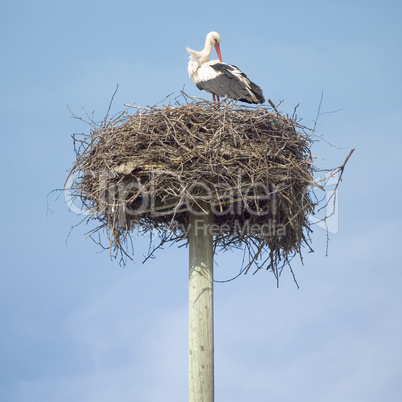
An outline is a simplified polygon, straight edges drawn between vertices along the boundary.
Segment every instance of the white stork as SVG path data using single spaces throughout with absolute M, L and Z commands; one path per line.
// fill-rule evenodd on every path
M 189 76 L 197 87 L 201 90 L 205 90 L 213 95 L 213 101 L 215 101 L 215 97 L 225 97 L 249 103 L 264 103 L 265 101 L 261 88 L 249 80 L 246 75 L 235 66 L 224 63 L 221 56 L 219 44 L 221 40 L 220 35 L 216 32 L 211 32 L 207 34 L 204 49 L 200 51 L 191 50 L 188 46 L 186 49 L 190 54 L 188 66 Z M 208 61 L 213 47 L 215 47 L 219 60 Z

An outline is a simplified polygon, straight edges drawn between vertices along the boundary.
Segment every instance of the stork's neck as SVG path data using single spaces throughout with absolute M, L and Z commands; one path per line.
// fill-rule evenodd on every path
M 187 50 L 190 54 L 190 62 L 193 66 L 193 69 L 196 69 L 200 67 L 200 66 L 208 61 L 212 50 L 212 46 L 213 46 L 211 42 L 207 40 L 205 43 L 204 49 L 201 51 L 196 51 L 191 49 L 187 47 Z
M 193 79 L 194 74 L 196 74 L 197 70 L 205 63 L 208 61 L 212 50 L 213 45 L 210 40 L 206 40 L 204 48 L 202 51 L 196 51 L 191 49 L 187 47 L 187 50 L 190 54 L 188 66 L 188 72 L 191 79 Z
M 203 60 L 201 64 L 202 64 L 208 61 L 211 54 L 212 49 L 213 45 L 211 41 L 207 38 L 204 47 L 204 49 L 200 52 L 202 55 Z

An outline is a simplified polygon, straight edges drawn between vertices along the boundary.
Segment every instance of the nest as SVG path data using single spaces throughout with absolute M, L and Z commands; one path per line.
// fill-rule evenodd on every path
M 246 248 L 249 258 L 245 263 L 245 273 L 254 264 L 259 268 L 264 267 L 275 272 L 308 244 L 310 228 L 308 217 L 314 210 L 315 204 L 308 194 L 313 181 L 314 167 L 310 147 L 312 141 L 306 130 L 294 120 L 266 107 L 241 107 L 232 102 L 225 102 L 218 106 L 205 101 L 192 101 L 182 105 L 147 108 L 132 107 L 98 128 L 94 126 L 90 135 L 74 135 L 77 159 L 70 173 L 70 192 L 81 201 L 83 208 L 90 214 L 84 219 L 97 222 L 96 228 L 88 234 L 92 236 L 105 230 L 111 254 L 131 257 L 133 253 L 132 237 L 135 232 L 159 235 L 159 245 L 169 242 L 187 241 L 189 213 L 213 213 L 213 234 L 215 250 L 227 250 L 233 248 Z

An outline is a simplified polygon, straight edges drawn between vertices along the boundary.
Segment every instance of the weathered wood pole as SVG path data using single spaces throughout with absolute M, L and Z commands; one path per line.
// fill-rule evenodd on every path
M 214 334 L 213 311 L 213 239 L 211 231 L 213 220 L 212 212 L 208 214 L 195 215 L 190 213 L 189 226 L 189 402 L 214 402 Z

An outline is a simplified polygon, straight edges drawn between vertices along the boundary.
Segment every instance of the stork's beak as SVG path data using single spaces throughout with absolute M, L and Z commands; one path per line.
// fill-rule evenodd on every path
M 220 53 L 220 48 L 219 44 L 215 44 L 217 45 L 214 45 L 216 52 L 218 56 L 220 62 L 222 62 L 221 51 Z

